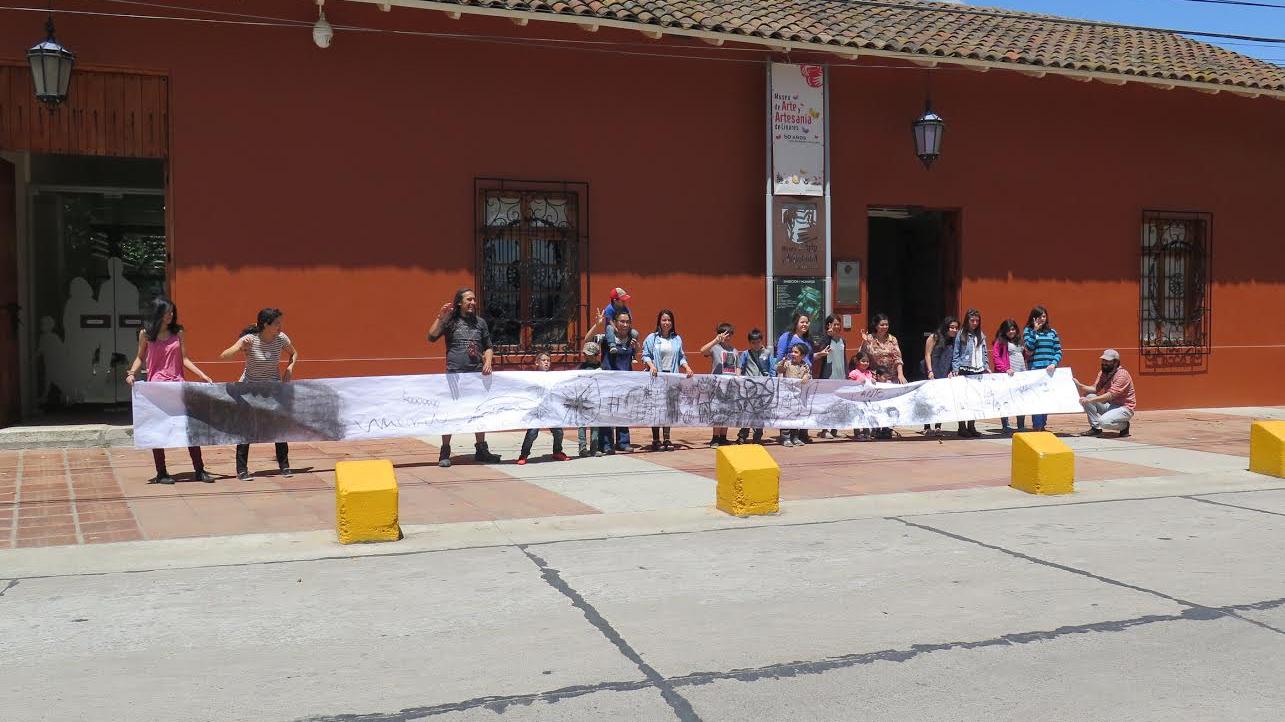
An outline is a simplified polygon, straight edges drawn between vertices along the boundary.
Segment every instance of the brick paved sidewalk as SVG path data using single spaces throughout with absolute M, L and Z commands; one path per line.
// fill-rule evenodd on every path
M 675 429 L 674 440 L 686 448 L 666 453 L 638 452 L 621 456 L 559 462 L 547 461 L 549 437 L 542 434 L 528 466 L 514 465 L 520 433 L 492 434 L 492 445 L 506 460 L 500 465 L 478 465 L 462 455 L 450 470 L 437 467 L 437 447 L 425 440 L 401 439 L 368 442 L 300 443 L 291 445 L 292 478 L 265 471 L 248 483 L 235 479 L 232 447 L 206 448 L 206 467 L 219 478 L 212 484 L 193 482 L 185 450 L 169 450 L 169 467 L 178 481 L 173 487 L 146 483 L 154 474 L 150 451 L 133 449 L 46 449 L 0 452 L 0 549 L 264 532 L 304 531 L 334 527 L 334 462 L 358 458 L 389 458 L 397 468 L 404 525 L 604 513 L 622 510 L 713 505 L 713 452 L 705 447 L 710 435 L 707 429 Z M 875 442 L 825 439 L 803 448 L 766 447 L 783 466 L 782 497 L 787 500 L 1007 485 L 1010 459 L 1005 437 L 991 433 L 990 441 L 924 437 L 912 429 L 902 429 L 900 439 Z M 1248 457 L 1248 416 L 1199 411 L 1157 411 L 1138 414 L 1131 439 L 1119 441 L 1121 452 L 1107 459 L 1081 454 L 1077 460 L 1077 478 L 1083 481 L 1131 478 L 1186 472 L 1180 465 L 1159 473 L 1154 461 L 1145 466 L 1128 463 L 1129 455 L 1163 447 L 1215 454 L 1221 458 Z M 274 470 L 271 444 L 252 447 L 251 470 Z M 1054 417 L 1049 429 L 1071 435 L 1086 428 L 1081 416 Z M 634 429 L 634 444 L 650 444 L 649 429 Z M 575 452 L 575 434 L 569 433 L 569 452 Z

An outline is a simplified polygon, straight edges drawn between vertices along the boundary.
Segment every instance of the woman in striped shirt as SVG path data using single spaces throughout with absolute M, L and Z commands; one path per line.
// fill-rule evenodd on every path
M 1024 350 L 1029 356 L 1027 367 L 1032 370 L 1045 368 L 1051 376 L 1062 359 L 1062 346 L 1058 334 L 1050 325 L 1046 308 L 1042 306 L 1035 306 L 1030 312 L 1024 332 Z M 1033 431 L 1044 431 L 1047 420 L 1047 414 L 1036 414 L 1031 416 Z
M 258 314 L 256 323 L 244 329 L 239 340 L 220 355 L 222 359 L 230 359 L 240 352 L 245 354 L 245 368 L 239 381 L 280 382 L 290 382 L 298 354 L 290 339 L 282 330 L 282 312 L 275 308 L 264 308 Z M 247 481 L 253 478 L 248 471 L 249 444 L 238 444 L 236 448 L 236 466 L 238 479 Z M 292 476 L 288 460 L 288 444 L 284 442 L 275 442 L 276 459 L 282 476 Z M 280 370 L 281 356 L 284 351 L 289 359 L 284 376 Z

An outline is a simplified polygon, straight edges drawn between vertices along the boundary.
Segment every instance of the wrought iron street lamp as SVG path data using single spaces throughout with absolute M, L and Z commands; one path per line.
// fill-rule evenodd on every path
M 75 60 L 74 54 L 58 43 L 55 38 L 55 28 L 51 13 L 46 22 L 47 39 L 28 50 L 27 55 L 30 66 L 36 98 L 52 107 L 56 106 L 67 98 L 71 75 Z
M 945 124 L 944 120 L 932 110 L 930 98 L 925 104 L 925 113 L 912 124 L 912 130 L 915 144 L 916 154 L 923 163 L 928 170 L 940 154 L 941 141 L 944 134 Z

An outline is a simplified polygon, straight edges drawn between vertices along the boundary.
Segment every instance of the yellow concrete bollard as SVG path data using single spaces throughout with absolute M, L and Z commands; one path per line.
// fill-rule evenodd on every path
M 398 517 L 398 489 L 392 463 L 388 460 L 339 461 L 336 465 L 336 525 L 339 542 L 345 544 L 367 542 L 394 541 L 402 538 Z
M 760 445 L 723 446 L 718 449 L 716 466 L 717 492 L 716 507 L 730 515 L 741 516 L 771 514 L 779 511 L 779 491 L 780 469 L 769 453 Z
M 1011 487 L 1028 493 L 1044 495 L 1068 494 L 1074 491 L 1074 454 L 1071 448 L 1051 433 L 1047 432 L 1014 433 L 1012 448 Z
M 1250 437 L 1250 471 L 1271 476 L 1285 478 L 1285 420 L 1265 420 L 1252 422 Z

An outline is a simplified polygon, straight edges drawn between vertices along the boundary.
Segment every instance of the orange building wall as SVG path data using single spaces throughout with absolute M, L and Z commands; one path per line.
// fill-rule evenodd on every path
M 308 30 L 192 24 L 62 16 L 58 35 L 86 65 L 147 68 L 169 73 L 174 287 L 194 357 L 218 379 L 234 379 L 240 366 L 213 360 L 262 305 L 283 307 L 288 331 L 303 354 L 299 376 L 398 374 L 441 370 L 442 348 L 424 340 L 435 310 L 474 275 L 474 177 L 589 182 L 592 307 L 618 284 L 632 291 L 640 331 L 648 331 L 660 306 L 672 307 L 692 355 L 723 319 L 736 324 L 739 344 L 750 326 L 764 326 L 764 68 L 755 64 L 661 58 L 339 31 L 331 49 L 314 48 Z M 1214 352 L 1204 374 L 1163 376 L 1135 374 L 1143 407 L 1285 404 L 1285 386 L 1275 382 L 1285 359 L 1270 313 L 1285 306 L 1285 254 L 1272 218 L 1285 148 L 1274 131 L 1285 125 L 1285 102 L 1021 76 L 946 69 L 933 74 L 934 105 L 949 122 L 942 159 L 927 172 L 913 155 L 908 124 L 922 109 L 923 69 L 836 67 L 831 77 L 833 254 L 866 258 L 866 208 L 872 204 L 960 209 L 963 243 L 962 305 L 981 308 L 988 334 L 1006 314 L 1023 319 L 1032 302 L 1047 304 L 1079 377 L 1088 382 L 1099 350 L 1114 345 L 1137 370 L 1138 247 L 1142 209 L 1199 210 L 1214 214 Z M 628 31 L 589 33 L 541 22 L 519 29 L 502 19 L 447 20 L 441 14 L 341 3 L 327 10 L 331 21 L 441 32 L 657 44 Z M 14 60 L 40 37 L 40 18 L 11 12 L 0 27 L 0 58 Z M 256 3 L 256 14 L 312 19 L 310 5 L 282 1 Z M 716 53 L 698 43 L 668 42 L 700 52 Z M 88 0 L 67 7 L 119 9 Z

